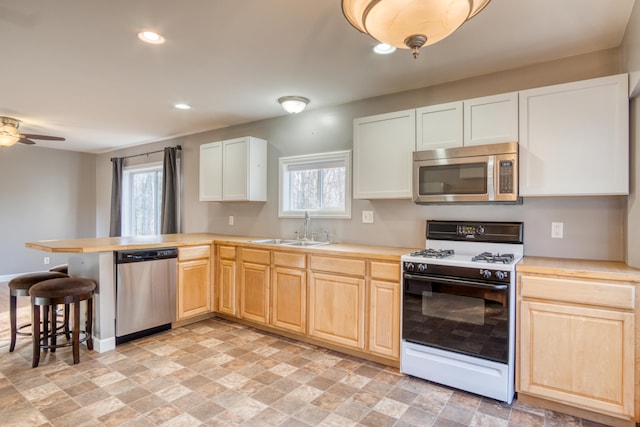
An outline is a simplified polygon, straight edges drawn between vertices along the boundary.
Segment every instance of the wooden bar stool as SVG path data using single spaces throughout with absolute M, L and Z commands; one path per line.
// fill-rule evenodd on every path
M 64 278 L 69 276 L 61 272 L 48 272 L 40 272 L 21 275 L 11 280 L 8 284 L 10 291 L 10 315 L 11 341 L 9 351 L 14 352 L 17 335 L 28 336 L 33 335 L 29 332 L 22 332 L 23 329 L 32 325 L 29 323 L 17 326 L 17 297 L 22 296 L 29 296 L 29 289 L 38 283 L 49 279 Z
M 92 333 L 93 295 L 97 284 L 93 280 L 75 277 L 67 277 L 46 280 L 31 287 L 29 292 L 31 296 L 33 325 L 33 356 L 32 367 L 38 367 L 41 349 L 50 350 L 54 353 L 56 348 L 72 346 L 73 352 L 73 364 L 79 364 L 79 346 L 80 342 L 86 342 L 88 349 L 93 350 Z M 49 312 L 51 312 L 51 324 L 55 326 L 55 307 L 60 304 L 73 304 L 73 324 L 71 332 L 71 342 L 57 344 L 57 335 L 55 328 L 49 333 Z M 80 331 L 80 301 L 87 301 L 87 310 L 85 331 Z M 41 308 L 43 312 L 42 320 L 43 328 L 42 334 L 40 328 Z M 79 337 L 82 332 L 83 338 Z

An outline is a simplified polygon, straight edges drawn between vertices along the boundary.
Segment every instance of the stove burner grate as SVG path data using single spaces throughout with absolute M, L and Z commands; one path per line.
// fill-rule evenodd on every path
M 439 258 L 437 259 L 449 257 L 454 255 L 454 250 L 450 249 L 445 250 L 443 249 L 435 250 L 437 249 L 426 249 L 416 252 L 410 253 L 410 256 L 418 256 L 428 258 Z
M 473 262 L 482 262 L 497 263 L 508 264 L 514 261 L 514 254 L 493 254 L 489 252 L 484 252 L 471 258 Z

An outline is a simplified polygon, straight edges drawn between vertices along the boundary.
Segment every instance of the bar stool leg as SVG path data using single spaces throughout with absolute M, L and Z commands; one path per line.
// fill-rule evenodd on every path
M 91 295 L 87 300 L 87 316 L 86 320 L 87 346 L 88 350 L 93 350 L 92 329 L 93 306 L 93 298 Z
M 69 304 L 65 304 L 64 311 L 64 321 L 65 323 L 64 330 L 67 341 L 71 338 L 70 333 L 69 325 L 69 321 L 70 309 Z
M 40 307 L 34 303 L 32 298 L 32 341 L 33 345 L 32 368 L 36 368 L 38 366 L 40 357 Z
M 17 297 L 14 295 L 10 295 L 10 311 L 11 341 L 9 351 L 13 352 L 15 348 L 17 332 Z
M 80 321 L 80 300 L 75 299 L 73 303 L 73 324 L 72 335 L 73 363 L 78 364 L 80 360 L 79 351 L 79 343 Z
M 47 305 L 43 305 L 42 307 L 43 311 L 42 318 L 43 325 L 42 342 L 45 346 L 48 346 L 50 333 L 49 332 L 49 306 Z M 47 352 L 49 348 L 45 347 L 45 352 Z
M 56 349 L 57 335 L 57 307 L 55 304 L 50 307 L 50 315 L 51 337 L 50 341 L 51 345 L 51 350 L 50 348 L 51 353 L 55 353 Z

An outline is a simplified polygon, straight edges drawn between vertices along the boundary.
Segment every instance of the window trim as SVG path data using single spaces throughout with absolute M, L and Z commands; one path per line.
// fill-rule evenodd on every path
M 350 150 L 282 157 L 279 158 L 278 204 L 278 218 L 304 218 L 304 211 L 297 211 L 285 210 L 283 205 L 284 201 L 284 176 L 289 166 L 292 165 L 305 164 L 315 162 L 339 161 L 344 163 L 345 169 L 345 205 L 344 210 L 337 211 L 325 210 L 308 210 L 314 218 L 324 218 L 347 219 L 351 219 L 352 185 L 352 154 Z

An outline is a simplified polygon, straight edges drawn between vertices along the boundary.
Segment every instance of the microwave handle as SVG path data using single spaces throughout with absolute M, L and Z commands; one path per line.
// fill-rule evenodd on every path
M 499 173 L 496 170 L 496 164 L 500 162 L 495 162 L 495 156 L 491 155 L 492 156 L 488 156 L 487 165 L 487 186 L 488 200 L 493 201 L 496 199 L 495 194 L 495 190 L 497 186 L 496 183 L 497 177 L 499 177 Z

